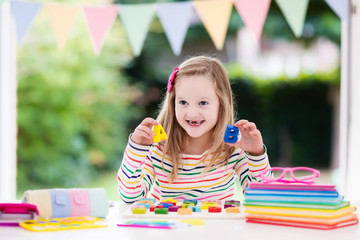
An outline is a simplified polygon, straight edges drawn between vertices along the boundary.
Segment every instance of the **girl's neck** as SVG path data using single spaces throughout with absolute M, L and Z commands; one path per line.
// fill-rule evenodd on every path
M 182 148 L 182 153 L 186 154 L 195 155 L 200 155 L 210 148 L 211 144 L 211 140 L 210 136 L 206 135 L 198 138 L 193 138 L 189 137 L 187 146 L 183 149 Z

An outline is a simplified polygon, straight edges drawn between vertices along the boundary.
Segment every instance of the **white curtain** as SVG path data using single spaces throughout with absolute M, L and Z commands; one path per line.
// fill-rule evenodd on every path
M 14 22 L 12 20 L 10 12 L 10 1 L 6 1 L 1 5 L 0 14 L 0 201 L 16 200 L 16 141 L 17 135 L 16 114 L 17 110 L 16 105 L 16 91 L 17 87 L 16 78 L 16 43 Z

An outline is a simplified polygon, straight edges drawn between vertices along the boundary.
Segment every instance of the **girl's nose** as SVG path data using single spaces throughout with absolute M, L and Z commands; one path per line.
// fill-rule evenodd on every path
M 199 112 L 197 108 L 195 107 L 197 106 L 191 106 L 186 110 L 188 110 L 187 112 L 187 116 L 190 117 L 195 117 L 199 115 Z

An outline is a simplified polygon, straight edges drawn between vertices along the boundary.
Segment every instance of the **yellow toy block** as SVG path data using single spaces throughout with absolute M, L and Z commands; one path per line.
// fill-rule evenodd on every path
M 165 202 L 163 203 L 167 202 L 171 202 L 175 204 L 176 205 L 177 204 L 177 200 L 176 199 L 168 198 L 169 199 L 164 199 L 160 202 Z
M 147 210 L 146 212 L 147 209 L 144 207 L 139 207 L 137 208 L 133 208 L 132 213 L 135 214 L 146 214 Z
M 182 208 L 187 208 L 191 206 L 195 206 L 195 203 L 193 202 L 191 203 L 184 203 L 180 206 L 182 206 Z
M 154 127 L 153 132 L 154 130 L 155 136 L 153 138 L 153 142 L 160 142 L 162 140 L 166 140 L 167 138 L 166 132 L 165 131 L 161 125 L 160 124 L 155 126 Z
M 204 210 L 208 210 L 209 207 L 218 207 L 219 205 L 215 202 L 203 202 L 201 206 L 201 209 Z

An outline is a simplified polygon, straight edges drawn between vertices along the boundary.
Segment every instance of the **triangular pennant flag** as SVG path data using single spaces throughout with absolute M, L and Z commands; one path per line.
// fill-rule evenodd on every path
M 347 0 L 325 0 L 325 1 L 330 7 L 339 17 L 340 19 L 344 20 L 348 20 L 349 16 L 349 1 Z
M 264 23 L 267 16 L 271 0 L 235 0 L 234 4 L 238 12 L 245 24 L 254 34 L 257 40 L 261 39 L 260 38 Z
M 157 6 L 157 13 L 166 35 L 169 41 L 174 54 L 177 56 L 180 55 L 185 37 L 190 24 L 190 21 L 192 17 L 193 11 L 193 7 L 191 2 L 178 2 L 174 3 L 159 3 Z
M 190 21 L 192 17 L 193 11 L 193 7 L 191 2 L 178 2 L 174 3 L 159 3 L 157 6 L 157 13 L 166 35 L 169 41 L 174 54 L 177 56 L 180 55 L 185 37 L 190 24 Z
M 226 35 L 230 17 L 232 8 L 232 4 L 233 4 L 231 0 L 207 0 L 203 1 L 194 1 L 193 3 L 196 10 L 201 20 L 209 34 L 214 43 L 217 50 L 222 50 L 224 43 Z
M 113 23 L 116 18 L 118 10 L 118 5 L 108 5 L 110 6 L 83 7 L 83 9 L 88 29 L 92 42 L 95 53 L 99 54 L 101 50 L 103 44 L 107 33 L 110 29 Z
M 71 27 L 74 21 L 78 8 L 73 6 L 69 5 L 54 3 L 45 3 L 44 8 L 50 20 L 50 22 L 53 28 L 57 43 L 59 49 L 63 48 L 65 44 Z
M 129 40 L 131 46 L 135 56 L 139 56 L 141 52 L 148 30 L 153 19 L 155 13 L 155 9 L 156 9 L 154 4 L 129 4 L 127 5 L 120 5 L 119 10 L 119 14 L 122 21 L 126 30 Z
M 282 12 L 286 19 L 290 27 L 294 33 L 296 37 L 300 37 L 302 34 L 303 27 L 308 6 L 309 0 L 295 0 L 297 1 L 291 0 L 275 0 L 277 3 Z
M 11 10 L 16 23 L 16 27 L 18 44 L 21 45 L 24 37 L 29 30 L 34 19 L 36 15 L 42 6 L 42 4 L 33 2 L 17 1 L 11 1 Z

